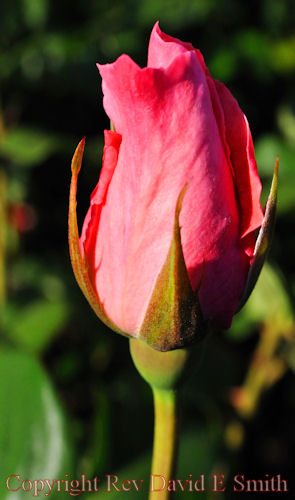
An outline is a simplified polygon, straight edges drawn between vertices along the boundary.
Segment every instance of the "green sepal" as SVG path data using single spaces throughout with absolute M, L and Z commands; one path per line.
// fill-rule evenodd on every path
M 76 203 L 77 183 L 78 175 L 81 168 L 85 142 L 85 138 L 81 140 L 76 149 L 72 160 L 71 167 L 72 173 L 70 190 L 68 223 L 69 233 L 69 246 L 71 261 L 75 277 L 79 286 L 90 305 L 100 320 L 106 324 L 110 328 L 116 332 L 126 336 L 110 319 L 105 312 L 104 308 L 94 287 L 89 276 L 86 256 L 83 258 L 81 253 L 79 239 L 76 210 L 77 202 Z
M 275 226 L 277 202 L 278 180 L 278 175 L 279 159 L 277 156 L 270 192 L 265 209 L 265 216 L 256 241 L 253 259 L 248 275 L 245 288 L 237 309 L 236 313 L 240 311 L 240 310 L 245 304 L 253 290 L 258 279 L 269 250 L 273 236 Z
M 186 346 L 195 342 L 203 337 L 206 331 L 206 324 L 204 320 L 198 298 L 198 288 L 195 293 L 191 287 L 186 267 L 182 250 L 180 229 L 179 224 L 179 216 L 182 202 L 187 186 L 185 186 L 182 190 L 178 198 L 175 213 L 173 236 L 169 251 L 164 264 L 157 279 L 138 337 L 155 349 L 162 351 L 168 351 Z
M 140 374 L 153 389 L 168 390 L 177 390 L 187 379 L 191 372 L 197 365 L 203 356 L 204 348 L 204 342 L 198 343 L 187 348 L 177 349 L 166 352 L 162 352 L 151 347 L 144 342 L 134 338 L 130 338 L 129 341 L 131 356 L 135 366 Z

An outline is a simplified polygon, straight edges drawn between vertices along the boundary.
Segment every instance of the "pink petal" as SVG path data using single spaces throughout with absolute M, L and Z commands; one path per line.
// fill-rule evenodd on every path
M 206 316 L 228 326 L 245 282 L 247 259 L 239 243 L 239 217 L 231 171 L 220 135 L 212 105 L 204 69 L 195 50 L 181 50 L 167 67 L 140 69 L 128 56 L 123 55 L 114 63 L 99 67 L 103 80 L 104 106 L 116 129 L 123 136 L 117 166 L 114 172 L 101 213 L 94 258 L 96 286 L 107 313 L 122 330 L 136 336 L 140 328 L 155 282 L 167 255 L 171 240 L 175 206 L 178 195 L 185 184 L 190 183 L 183 202 L 180 220 L 184 255 L 192 286 L 196 288 L 200 275 L 202 264 L 205 259 L 205 274 L 200 293 L 201 305 Z
M 118 157 L 121 141 L 122 140 L 121 135 L 112 131 L 105 130 L 104 133 L 105 142 L 102 165 L 99 181 L 91 195 L 91 202 L 83 224 L 80 240 L 80 246 L 83 258 L 86 252 L 91 277 L 94 283 L 95 271 L 94 273 L 93 264 L 95 260 L 95 253 L 96 239 L 100 218 L 101 209 L 106 199 L 107 191 L 117 164 Z
M 235 176 L 235 181 L 239 203 L 241 223 L 241 238 L 244 238 L 262 225 L 263 215 L 260 202 L 261 190 L 261 182 L 258 175 L 252 139 L 247 119 L 241 110 L 237 102 L 229 91 L 222 83 L 215 81 L 215 86 L 223 109 L 225 126 L 225 133 L 226 139 L 230 152 L 230 160 L 232 164 Z
M 184 42 L 176 38 L 162 32 L 159 26 L 159 22 L 156 22 L 153 28 L 150 39 L 148 51 L 148 62 L 147 66 L 155 68 L 166 67 L 170 64 L 175 57 L 188 51 L 196 52 L 195 53 L 201 65 L 205 72 L 208 72 L 203 57 L 200 51 L 194 48 L 191 43 Z
M 230 166 L 236 183 L 241 213 L 241 235 L 244 247 L 248 254 L 252 257 L 255 244 L 255 236 L 253 231 L 262 225 L 263 216 L 260 204 L 261 184 L 258 175 L 250 129 L 246 118 L 240 109 L 237 102 L 225 86 L 218 82 L 214 82 L 210 75 L 200 51 L 195 49 L 190 43 L 183 42 L 162 32 L 157 21 L 152 31 L 150 39 L 148 57 L 148 66 L 155 67 L 166 67 L 178 55 L 188 51 L 194 51 L 206 75 L 214 111 Z
M 158 21 L 154 26 L 151 34 L 148 51 L 148 66 L 154 68 L 165 67 L 169 65 L 175 57 L 188 51 L 194 51 L 193 47 L 190 43 L 186 43 L 164 33 L 160 29 Z

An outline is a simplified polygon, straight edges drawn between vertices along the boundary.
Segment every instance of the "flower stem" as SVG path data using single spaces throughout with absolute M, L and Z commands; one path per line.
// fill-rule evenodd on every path
M 174 478 L 178 448 L 179 428 L 179 402 L 178 397 L 179 389 L 188 376 L 198 357 L 204 350 L 197 345 L 187 348 L 177 349 L 166 352 L 161 352 L 154 349 L 141 340 L 130 339 L 130 351 L 134 364 L 138 371 L 150 386 L 153 392 L 155 413 L 154 428 L 154 443 L 150 492 L 149 500 L 170 500 L 172 493 L 167 490 L 169 480 Z
M 167 489 L 169 479 L 174 478 L 177 458 L 179 431 L 179 418 L 178 395 L 178 391 L 174 390 L 164 390 L 153 387 L 155 416 L 154 427 L 154 442 L 149 500 L 167 500 L 171 497 L 171 493 Z

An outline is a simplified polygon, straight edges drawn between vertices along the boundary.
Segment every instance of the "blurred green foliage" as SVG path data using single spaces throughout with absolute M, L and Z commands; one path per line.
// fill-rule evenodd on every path
M 1 381 L 0 402 L 0 451 L 1 477 L 6 478 L 13 474 L 21 472 L 24 478 L 42 478 L 45 472 L 50 477 L 66 474 L 72 467 L 72 451 L 67 434 L 62 411 L 50 384 L 39 363 L 33 358 L 19 350 L 1 348 L 0 353 L 0 377 Z M 9 498 L 9 494 L 5 486 L 5 482 L 1 481 L 0 488 L 1 498 Z M 18 488 L 18 480 L 11 481 L 11 488 Z M 19 498 L 22 493 L 18 493 L 15 498 Z
M 263 201 L 268 193 L 276 155 L 280 154 L 280 184 L 277 228 L 270 259 L 248 304 L 235 319 L 231 330 L 209 339 L 202 363 L 187 385 L 183 400 L 183 435 L 178 477 L 212 472 L 225 473 L 228 478 L 241 470 L 251 478 L 273 472 L 291 477 L 295 445 L 294 425 L 295 405 L 294 372 L 295 366 L 294 313 L 295 277 L 294 256 L 295 114 L 294 81 L 295 71 L 294 2 L 290 0 L 263 0 L 243 2 L 236 0 L 130 0 L 96 1 L 2 0 L 0 9 L 0 336 L 0 482 L 4 497 L 3 482 L 11 472 L 26 477 L 63 477 L 66 472 L 74 478 L 83 472 L 90 476 L 116 472 L 122 477 L 145 477 L 149 470 L 153 420 L 151 392 L 132 367 L 126 340 L 111 333 L 94 316 L 76 285 L 69 261 L 67 245 L 67 205 L 71 157 L 78 140 L 86 134 L 87 144 L 78 195 L 80 223 L 86 211 L 90 194 L 98 179 L 103 140 L 101 131 L 109 125 L 102 107 L 102 94 L 95 62 L 111 62 L 124 51 L 145 66 L 148 37 L 154 22 L 159 19 L 163 30 L 200 48 L 213 77 L 225 82 L 238 100 L 250 123 L 255 143 L 257 160 L 264 187 Z M 245 394 L 252 396 L 255 403 L 251 419 L 246 417 Z M 257 352 L 262 358 L 262 365 L 257 365 Z M 244 392 L 233 392 L 234 386 L 242 388 Z

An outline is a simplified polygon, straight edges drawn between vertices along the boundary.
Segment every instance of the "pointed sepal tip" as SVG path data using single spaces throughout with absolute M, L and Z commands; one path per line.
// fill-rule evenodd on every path
M 77 221 L 76 206 L 77 204 L 76 199 L 78 174 L 81 168 L 85 143 L 85 136 L 80 142 L 77 147 L 74 154 L 71 165 L 72 175 L 71 180 L 69 206 L 68 226 L 69 230 L 69 245 L 71 261 L 75 277 L 80 288 L 92 308 L 99 318 L 110 328 L 120 334 L 125 335 L 110 319 L 106 314 L 103 306 L 93 285 L 88 272 L 88 268 L 86 260 L 82 255 L 80 247 L 79 236 Z
M 277 156 L 274 171 L 271 187 L 265 209 L 265 216 L 256 241 L 252 263 L 250 267 L 244 291 L 239 303 L 236 313 L 244 306 L 254 288 L 259 276 L 268 253 L 273 236 L 275 224 L 277 204 L 278 180 L 279 156 Z
M 156 281 L 140 332 L 138 337 L 146 342 L 155 349 L 162 351 L 167 351 L 183 347 L 193 343 L 203 337 L 207 326 L 204 320 L 198 298 L 198 289 L 194 292 L 191 286 L 184 259 L 181 242 L 181 235 L 179 223 L 179 218 L 184 197 L 188 186 L 186 184 L 178 196 L 175 210 L 173 234 L 169 250 L 165 261 Z

